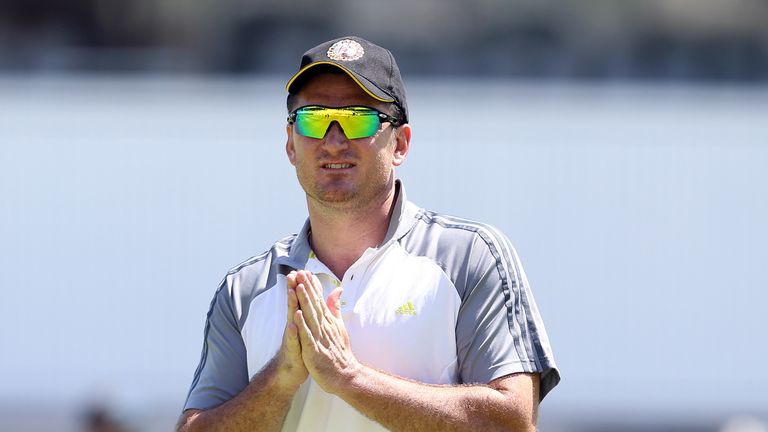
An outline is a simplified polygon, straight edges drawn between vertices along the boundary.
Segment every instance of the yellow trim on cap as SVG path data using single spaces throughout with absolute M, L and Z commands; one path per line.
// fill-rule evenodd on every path
M 301 75 L 307 70 L 312 67 L 325 64 L 330 65 L 337 67 L 343 71 L 351 78 L 369 95 L 375 99 L 382 102 L 395 102 L 395 99 L 383 99 L 379 97 L 374 94 L 367 88 L 357 79 L 352 72 L 336 63 L 330 62 L 316 62 L 308 65 L 303 68 L 294 75 L 286 85 L 286 91 L 290 92 L 289 89 L 292 83 Z

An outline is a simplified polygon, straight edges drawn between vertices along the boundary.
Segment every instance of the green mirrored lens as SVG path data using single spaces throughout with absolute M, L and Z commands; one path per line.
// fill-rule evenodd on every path
M 355 139 L 373 136 L 379 130 L 380 122 L 378 112 L 372 108 L 362 107 L 329 108 L 314 106 L 300 108 L 296 111 L 295 122 L 297 132 L 304 136 L 319 139 L 323 138 L 332 122 L 336 121 L 340 125 L 348 139 Z
M 377 111 L 369 109 L 350 109 L 345 112 L 349 114 L 345 117 L 341 116 L 339 122 L 348 139 L 353 139 L 370 137 L 376 134 L 380 127 L 380 122 Z
M 324 137 L 325 133 L 330 125 L 331 119 L 322 112 L 324 110 L 313 107 L 305 107 L 296 111 L 295 124 L 297 132 L 302 135 L 307 137 L 320 139 Z

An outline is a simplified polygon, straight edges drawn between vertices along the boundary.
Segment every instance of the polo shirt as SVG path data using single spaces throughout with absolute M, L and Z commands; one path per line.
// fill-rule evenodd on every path
M 385 239 L 379 247 L 367 249 L 339 280 L 311 251 L 308 238 L 311 227 L 308 220 L 299 233 L 278 241 L 267 251 L 246 261 L 229 271 L 214 295 L 205 325 L 203 351 L 183 409 L 211 409 L 236 396 L 277 352 L 281 344 L 287 313 L 287 275 L 291 270 L 305 269 L 315 273 L 322 283 L 325 297 L 337 286 L 342 285 L 341 310 L 354 355 L 362 363 L 395 375 L 430 384 L 451 384 L 486 383 L 509 374 L 523 372 L 540 374 L 540 398 L 544 398 L 560 379 L 546 332 L 519 258 L 507 237 L 490 225 L 439 214 L 420 208 L 407 200 L 402 182 L 396 182 L 398 193 Z M 283 427 L 283 431 L 386 430 L 336 396 L 325 393 L 310 376 L 294 397 Z

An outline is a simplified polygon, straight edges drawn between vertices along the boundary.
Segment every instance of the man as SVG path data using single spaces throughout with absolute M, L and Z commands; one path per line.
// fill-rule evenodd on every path
M 389 51 L 358 37 L 346 37 L 324 43 L 304 53 L 300 69 L 288 83 L 287 155 L 306 194 L 309 219 L 299 234 L 277 241 L 270 250 L 247 261 L 230 271 L 215 294 L 205 327 L 204 349 L 179 424 L 179 431 L 251 431 L 495 430 L 534 431 L 538 402 L 560 381 L 545 331 L 519 261 L 508 240 L 491 226 L 429 212 L 406 200 L 404 187 L 393 172 L 408 155 L 411 136 L 404 88 L 397 65 Z

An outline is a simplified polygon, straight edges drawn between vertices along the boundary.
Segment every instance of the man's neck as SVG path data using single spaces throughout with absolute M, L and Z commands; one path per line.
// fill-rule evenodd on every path
M 310 239 L 312 248 L 319 260 L 325 264 L 335 275 L 341 279 L 352 264 L 369 248 L 380 246 L 385 238 L 397 193 L 395 185 L 378 200 L 365 207 L 352 209 L 336 209 L 310 202 L 308 204 L 311 229 Z

